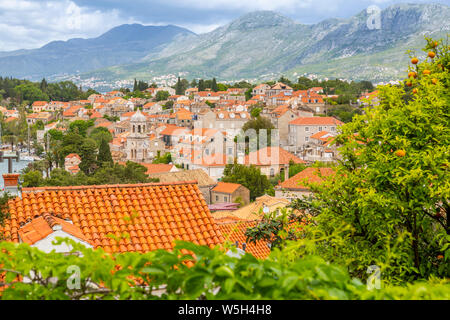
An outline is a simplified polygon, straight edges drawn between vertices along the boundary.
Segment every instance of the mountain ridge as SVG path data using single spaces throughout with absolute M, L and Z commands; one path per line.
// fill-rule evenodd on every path
M 139 24 L 124 24 L 111 29 L 95 38 L 74 38 L 64 41 L 52 41 L 37 49 L 19 50 L 8 52 L 0 52 L 0 75 L 36 79 L 44 77 L 50 77 L 55 74 L 64 73 L 71 73 L 86 72 L 104 67 L 133 62 L 140 59 L 153 50 L 171 41 L 180 34 L 195 35 L 191 30 L 171 25 L 163 26 L 146 26 Z
M 93 76 L 108 79 L 137 77 L 142 78 L 164 74 L 176 74 L 182 72 L 192 78 L 216 78 L 226 80 L 250 79 L 265 80 L 261 75 L 274 78 L 281 74 L 296 76 L 309 66 L 327 64 L 332 61 L 343 66 L 340 70 L 333 71 L 333 76 L 358 80 L 368 80 L 381 81 L 400 78 L 400 71 L 407 59 L 404 48 L 407 43 L 417 50 L 424 45 L 423 34 L 443 36 L 450 28 L 444 21 L 450 21 L 450 10 L 448 6 L 440 4 L 396 4 L 381 11 L 381 30 L 370 30 L 367 26 L 368 14 L 365 10 L 350 18 L 344 19 L 331 18 L 312 25 L 298 23 L 275 12 L 259 11 L 248 14 L 208 33 L 200 35 L 187 47 L 183 41 L 168 44 L 162 51 L 146 57 L 143 61 L 128 65 L 115 67 L 86 74 L 85 77 Z M 358 69 L 352 68 L 352 72 L 348 72 L 348 62 L 352 60 L 368 61 Z M 324 70 L 316 73 L 321 76 L 331 76 Z M 402 49 L 397 53 L 389 51 L 397 47 Z M 384 69 L 383 60 L 388 63 Z M 260 28 L 264 24 L 271 27 Z M 314 70 L 307 71 L 314 74 Z
M 368 29 L 367 22 L 369 15 L 365 10 L 349 18 L 330 18 L 314 24 L 302 24 L 277 12 L 269 11 L 257 11 L 248 13 L 210 32 L 198 35 L 185 29 L 174 26 L 165 26 L 177 30 L 169 40 L 157 43 L 151 47 L 135 47 L 133 41 L 140 42 L 145 35 L 139 34 L 138 40 L 131 37 L 139 33 L 134 29 L 137 25 L 125 25 L 114 28 L 95 39 L 103 37 L 127 49 L 121 52 L 128 55 L 128 61 L 103 66 L 86 71 L 76 72 L 82 81 L 86 79 L 97 79 L 104 81 L 130 80 L 136 78 L 147 80 L 153 77 L 174 74 L 189 78 L 216 78 L 222 80 L 264 80 L 274 78 L 281 74 L 294 77 L 304 74 L 313 74 L 323 77 L 335 77 L 362 80 L 378 81 L 399 78 L 406 59 L 405 52 L 407 48 L 419 50 L 424 45 L 423 35 L 445 36 L 450 29 L 450 7 L 442 4 L 395 4 L 381 11 L 381 29 Z M 114 30 L 121 27 L 128 30 L 119 36 L 114 36 Z M 5 57 L 0 52 L 0 64 Z M 80 39 L 71 39 L 74 44 L 78 43 Z M 129 54 L 126 50 L 134 50 L 134 54 Z M 17 53 L 16 60 L 23 55 Z

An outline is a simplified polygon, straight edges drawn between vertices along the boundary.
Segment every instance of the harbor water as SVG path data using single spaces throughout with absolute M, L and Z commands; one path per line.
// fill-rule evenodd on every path
M 21 160 L 17 163 L 14 159 L 12 165 L 12 173 L 20 173 L 22 169 L 23 169 L 28 166 L 28 164 L 33 161 L 27 160 Z M 0 174 L 2 175 L 8 173 L 8 160 L 4 158 L 4 162 L 0 162 Z M 2 176 L 0 179 L 0 190 L 3 191 L 4 187 L 4 183 L 3 178 Z

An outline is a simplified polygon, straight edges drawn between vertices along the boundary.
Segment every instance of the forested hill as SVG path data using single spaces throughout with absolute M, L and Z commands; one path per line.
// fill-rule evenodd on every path
M 53 83 L 49 83 L 44 79 L 40 82 L 32 82 L 28 80 L 22 80 L 11 78 L 4 78 L 0 77 L 0 105 L 5 104 L 20 104 L 24 102 L 32 103 L 35 101 L 61 101 L 66 102 L 68 101 L 85 99 L 95 91 L 90 89 L 86 91 L 84 91 L 71 81 L 65 81 Z

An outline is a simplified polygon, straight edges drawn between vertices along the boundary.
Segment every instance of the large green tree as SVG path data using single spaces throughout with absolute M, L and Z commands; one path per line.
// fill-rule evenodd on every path
M 336 139 L 342 159 L 336 170 L 336 175 L 323 184 L 309 186 L 314 193 L 314 199 L 298 199 L 298 207 L 314 216 L 314 224 L 305 229 L 306 237 L 317 240 L 316 246 L 308 247 L 328 260 L 347 266 L 353 274 L 363 278 L 369 265 L 379 265 L 384 278 L 399 281 L 433 276 L 450 277 L 450 271 L 450 153 L 450 53 L 447 45 L 437 45 L 430 39 L 425 50 L 431 58 L 420 61 L 413 59 L 407 81 L 413 89 L 413 96 L 411 100 L 404 99 L 405 91 L 403 86 L 383 86 L 377 88 L 379 102 L 364 109 L 365 114 L 354 116 L 353 121 L 341 127 L 341 133 Z
M 165 91 L 162 90 L 157 92 L 155 97 L 156 101 L 163 101 L 168 99 L 169 97 L 169 92 Z
M 110 132 L 107 128 L 103 127 L 95 127 L 89 134 L 89 138 L 91 138 L 96 141 L 98 146 L 100 147 L 101 142 L 104 140 L 109 143 L 110 142 L 113 140 L 112 134 Z
M 223 182 L 228 182 L 241 184 L 250 190 L 250 195 L 251 201 L 263 195 L 268 193 L 273 194 L 273 187 L 270 182 L 266 176 L 262 174 L 260 169 L 253 166 L 247 166 L 239 164 L 228 164 L 224 170 L 224 175 L 222 179 Z
M 255 130 L 256 134 L 257 135 L 255 139 L 251 139 L 248 137 L 246 137 L 246 149 L 249 149 L 249 145 L 254 145 L 258 150 L 260 147 L 260 143 L 259 139 L 261 130 L 266 130 L 267 147 L 272 144 L 271 138 L 272 130 L 275 128 L 270 119 L 262 116 L 258 114 L 256 118 L 251 119 L 245 123 L 242 129 L 244 133 L 250 129 Z M 253 112 L 254 116 L 258 112 Z
M 32 83 L 26 83 L 28 84 L 23 84 L 16 86 L 14 90 L 21 101 L 29 101 L 27 102 L 32 103 L 35 101 L 49 101 L 49 96 L 40 89 L 39 86 Z

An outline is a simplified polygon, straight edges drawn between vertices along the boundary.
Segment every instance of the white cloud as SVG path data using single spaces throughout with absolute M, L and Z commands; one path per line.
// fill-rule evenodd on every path
M 201 0 L 166 0 L 165 3 L 169 3 L 180 7 L 211 10 L 212 9 L 235 10 L 251 11 L 258 10 L 270 10 L 287 12 L 293 10 L 307 9 L 318 10 L 334 10 L 339 7 L 349 7 L 362 2 L 368 6 L 374 4 L 390 4 L 404 2 L 420 2 L 424 3 L 429 2 L 433 2 L 433 0 L 416 0 L 412 1 L 402 0 L 248 0 L 211 0 L 207 1 Z
M 67 40 L 71 38 L 82 37 L 94 37 L 99 35 L 113 27 L 123 23 L 127 23 L 132 22 L 131 19 L 123 19 L 120 15 L 119 11 L 114 9 L 106 11 L 94 10 L 78 6 L 73 1 L 67 0 L 50 0 L 46 1 L 24 0 L 0 0 L 0 51 L 6 51 L 25 48 L 34 48 L 39 47 L 53 40 Z
M 228 23 L 229 22 L 228 20 L 224 20 L 219 23 L 211 24 L 180 24 L 180 26 L 192 31 L 198 34 L 206 33 L 214 30 L 217 28 L 222 26 Z
M 242 0 L 212 0 L 208 1 L 200 0 L 169 0 L 168 2 L 185 7 L 200 9 L 213 9 L 236 10 L 250 11 L 259 10 L 281 10 L 285 11 L 294 9 L 311 7 L 315 1 L 313 0 L 255 0 L 248 1 Z
M 158 25 L 174 24 L 187 28 L 197 33 L 205 33 L 225 24 L 247 12 L 258 10 L 268 10 L 277 11 L 302 23 L 316 23 L 324 19 L 334 17 L 349 17 L 375 4 L 383 8 L 390 4 L 409 1 L 407 0 L 205 0 L 136 0 L 132 1 L 104 0 L 100 1 L 76 0 L 0 0 L 0 51 L 6 51 L 24 48 L 36 48 L 54 40 L 65 40 L 78 37 L 86 38 L 98 36 L 116 26 L 125 23 L 138 23 Z M 414 0 L 414 2 L 446 2 L 449 0 Z

